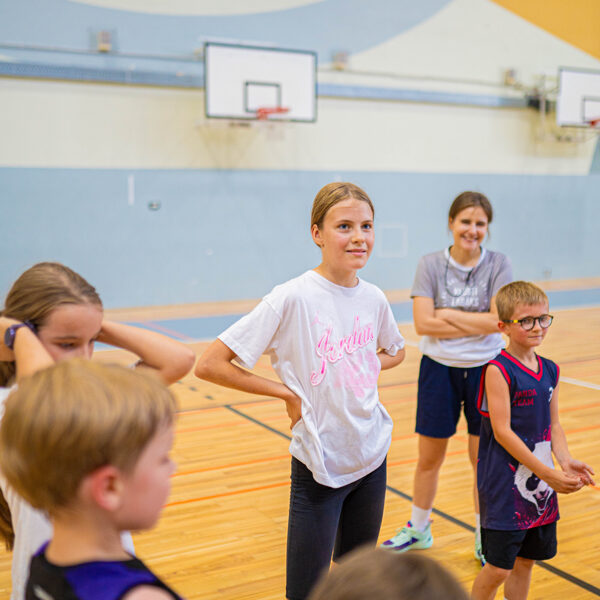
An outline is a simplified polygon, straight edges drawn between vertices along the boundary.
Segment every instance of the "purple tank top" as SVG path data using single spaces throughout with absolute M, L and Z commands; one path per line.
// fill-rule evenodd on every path
M 50 563 L 45 556 L 46 542 L 31 560 L 30 573 L 26 589 L 26 600 L 38 600 L 42 598 L 50 598 L 56 600 L 119 600 L 130 590 L 141 585 L 149 585 L 165 590 L 176 600 L 183 600 L 146 567 L 143 562 L 136 558 L 122 561 L 96 561 L 61 567 Z

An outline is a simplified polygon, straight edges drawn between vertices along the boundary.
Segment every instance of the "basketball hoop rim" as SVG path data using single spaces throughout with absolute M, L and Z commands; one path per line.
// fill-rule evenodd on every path
M 256 110 L 256 118 L 259 120 L 268 120 L 269 116 L 275 114 L 284 114 L 288 113 L 290 109 L 288 107 L 284 107 L 278 106 L 280 107 L 261 107 Z

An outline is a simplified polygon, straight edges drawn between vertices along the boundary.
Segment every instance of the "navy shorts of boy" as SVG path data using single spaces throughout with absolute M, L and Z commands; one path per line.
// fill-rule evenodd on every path
M 523 530 L 503 530 L 481 529 L 482 545 L 482 550 L 487 562 L 496 567 L 508 570 L 512 569 L 517 557 L 534 560 L 545 560 L 555 557 L 557 549 L 556 521 L 548 524 Z
M 435 361 L 424 354 L 421 361 L 419 373 L 416 430 L 418 434 L 436 438 L 450 438 L 456 431 L 456 426 L 460 417 L 462 407 L 467 421 L 468 433 L 472 435 L 479 435 L 480 430 L 481 416 L 477 408 L 477 396 L 482 366 L 468 368 L 460 367 L 449 367 Z

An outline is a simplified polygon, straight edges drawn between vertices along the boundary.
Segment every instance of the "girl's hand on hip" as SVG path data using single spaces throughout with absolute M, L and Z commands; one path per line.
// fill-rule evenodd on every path
M 286 404 L 287 413 L 291 420 L 290 428 L 291 430 L 302 417 L 301 406 L 302 405 L 301 398 L 298 396 L 288 388 L 286 387 L 288 392 L 284 398 L 283 398 Z

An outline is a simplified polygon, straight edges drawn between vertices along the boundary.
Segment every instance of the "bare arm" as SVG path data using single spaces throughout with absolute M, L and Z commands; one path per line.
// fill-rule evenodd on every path
M 594 485 L 594 481 L 592 477 L 594 473 L 593 469 L 588 465 L 578 460 L 573 458 L 570 454 L 565 434 L 559 419 L 558 404 L 558 394 L 559 386 L 557 385 L 553 392 L 550 405 L 551 417 L 551 440 L 552 450 L 562 470 L 566 473 L 573 476 L 579 477 L 584 485 Z
M 485 379 L 486 392 L 491 423 L 495 438 L 504 448 L 511 455 L 552 487 L 555 491 L 563 493 L 571 493 L 581 488 L 583 484 L 578 477 L 552 468 L 546 465 L 535 456 L 521 439 L 515 434 L 510 425 L 510 398 L 508 386 L 499 369 L 493 365 L 487 367 Z
M 53 364 L 53 360 L 35 334 L 28 327 L 21 327 L 16 332 L 13 350 L 8 349 L 4 343 L 4 337 L 6 329 L 12 325 L 20 322 L 6 317 L 0 317 L 0 360 L 8 362 L 16 362 L 16 379 L 18 380 L 23 377 L 30 375 L 44 368 Z
M 156 371 L 163 381 L 167 384 L 173 383 L 188 373 L 193 366 L 195 358 L 194 352 L 182 343 L 155 332 L 123 324 L 104 320 L 102 324 L 102 328 L 98 341 L 130 351 L 140 358 L 139 367 L 152 369 Z
M 382 348 L 377 355 L 381 364 L 381 370 L 384 370 L 392 368 L 398 365 L 404 360 L 406 353 L 404 348 L 402 348 L 393 356 L 387 354 Z
M 285 401 L 288 414 L 292 421 L 292 428 L 301 417 L 301 399 L 281 382 L 271 380 L 257 375 L 239 367 L 232 362 L 236 355 L 230 348 L 219 339 L 216 339 L 199 358 L 194 371 L 195 375 L 201 379 L 226 387 L 250 393 L 279 398 Z
M 485 335 L 499 332 L 498 324 L 499 320 L 496 307 L 495 296 L 491 299 L 489 312 L 471 312 L 450 308 L 436 309 L 434 312 L 435 317 L 441 319 L 463 331 L 465 335 Z
M 416 296 L 413 300 L 413 319 L 416 331 L 418 335 L 426 335 L 439 338 L 457 338 L 469 335 L 457 326 L 436 315 L 436 311 L 434 307 L 434 302 L 432 298 L 420 296 Z

